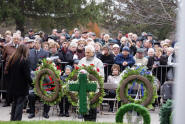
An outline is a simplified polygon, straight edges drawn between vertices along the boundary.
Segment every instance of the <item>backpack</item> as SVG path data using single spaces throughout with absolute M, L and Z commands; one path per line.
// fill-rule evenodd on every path
M 171 81 L 167 81 L 162 85 L 161 90 L 161 95 L 163 100 L 166 101 L 169 99 L 172 99 L 173 95 L 173 82 Z

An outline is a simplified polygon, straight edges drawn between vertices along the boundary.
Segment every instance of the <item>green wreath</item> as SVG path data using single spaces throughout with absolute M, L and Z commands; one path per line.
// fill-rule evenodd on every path
M 150 115 L 147 109 L 144 107 L 138 104 L 130 103 L 131 104 L 126 104 L 121 106 L 116 114 L 116 123 L 123 123 L 123 118 L 126 113 L 130 111 L 134 111 L 136 112 L 143 117 L 144 123 L 145 124 L 150 124 L 151 118 L 150 120 Z
M 87 66 L 83 65 L 79 67 L 76 67 L 71 73 L 66 80 L 66 81 L 70 82 L 71 81 L 76 81 L 77 79 L 78 73 L 79 75 L 80 70 L 84 69 L 85 70 L 88 72 L 88 80 L 97 82 L 97 86 L 99 90 L 97 93 L 92 92 L 88 93 L 89 105 L 90 108 L 95 108 L 101 104 L 103 100 L 104 94 L 105 96 L 104 89 L 104 83 L 103 79 L 99 74 L 99 69 L 97 68 L 95 68 L 94 64 L 89 65 L 91 66 Z M 69 92 L 68 86 L 63 86 L 67 88 L 63 89 L 65 90 L 65 94 L 66 94 L 70 103 L 74 106 L 78 106 L 78 93 L 74 93 L 70 91 Z M 66 85 L 68 85 L 67 83 Z
M 126 69 L 123 76 L 122 75 L 122 80 L 121 80 L 119 85 L 117 89 L 117 98 L 120 102 L 121 100 L 123 104 L 132 103 L 140 104 L 146 107 L 148 107 L 150 108 L 155 101 L 155 100 L 157 97 L 156 87 L 155 87 L 153 83 L 154 81 L 154 77 L 148 72 L 144 66 L 139 66 L 134 69 L 128 68 Z M 134 80 L 138 83 L 136 84 L 143 84 L 144 86 L 144 95 L 141 99 L 137 100 L 133 99 L 132 97 L 128 95 L 128 85 L 133 83 L 133 79 Z
M 60 70 L 58 70 L 55 66 L 55 64 L 51 62 L 46 60 L 47 59 L 43 59 L 42 62 L 38 68 L 36 69 L 35 74 L 36 75 L 33 81 L 35 94 L 40 97 L 44 104 L 53 105 L 54 105 L 61 101 L 62 93 L 62 89 L 61 87 L 63 83 L 62 82 L 60 79 L 60 74 L 61 74 Z M 44 81 L 46 78 L 52 82 L 44 84 Z
M 168 100 L 165 105 L 164 103 L 162 107 L 161 107 L 159 115 L 160 115 L 160 124 L 170 124 L 170 118 L 172 111 L 172 100 Z
M 170 119 L 170 124 L 174 123 L 173 122 L 173 120 L 174 112 L 171 112 Z

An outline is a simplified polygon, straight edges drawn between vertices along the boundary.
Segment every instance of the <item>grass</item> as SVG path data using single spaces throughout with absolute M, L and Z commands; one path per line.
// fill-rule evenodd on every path
M 90 122 L 83 122 L 69 121 L 13 121 L 15 122 L 11 121 L 13 122 L 7 121 L 0 121 L 0 124 L 117 124 L 115 123 L 104 123 Z

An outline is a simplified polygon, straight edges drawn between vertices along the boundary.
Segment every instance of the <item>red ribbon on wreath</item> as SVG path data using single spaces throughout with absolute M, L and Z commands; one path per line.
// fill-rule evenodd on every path
M 45 84 L 41 84 L 44 86 L 47 86 L 53 84 L 54 84 L 54 82 L 51 77 L 50 75 L 49 78 L 50 82 Z M 51 91 L 55 89 L 55 86 L 50 88 L 45 89 L 45 91 Z

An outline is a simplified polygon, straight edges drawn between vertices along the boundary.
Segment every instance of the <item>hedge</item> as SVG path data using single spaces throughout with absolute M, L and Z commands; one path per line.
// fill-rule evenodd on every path
M 72 121 L 13 121 L 15 122 L 11 121 L 13 122 L 7 121 L 0 121 L 0 124 L 111 124 L 109 123 L 104 123 L 90 122 L 82 122 L 78 121 L 80 122 Z M 113 124 L 117 124 L 115 123 L 110 123 Z

